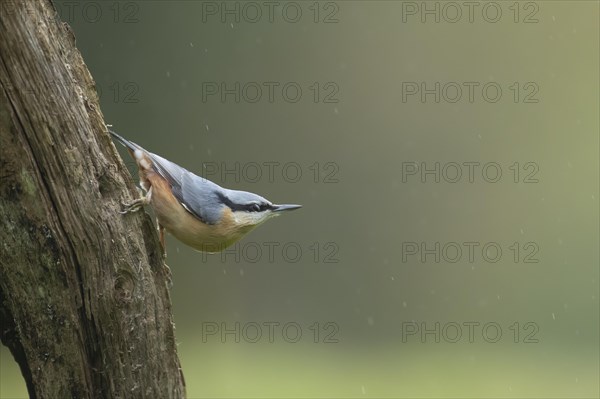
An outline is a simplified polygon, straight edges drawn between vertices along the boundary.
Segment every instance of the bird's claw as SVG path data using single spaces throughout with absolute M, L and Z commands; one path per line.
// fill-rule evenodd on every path
M 136 212 L 140 210 L 146 203 L 146 199 L 145 198 L 141 198 L 129 203 L 121 203 L 123 210 L 118 212 L 121 214 L 126 214 Z

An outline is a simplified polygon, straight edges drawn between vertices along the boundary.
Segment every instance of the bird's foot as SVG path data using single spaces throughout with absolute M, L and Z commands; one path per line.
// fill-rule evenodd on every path
M 163 267 L 166 275 L 168 286 L 171 287 L 173 286 L 172 277 L 172 273 L 170 268 L 163 260 Z
M 143 208 L 143 206 L 147 204 L 148 202 L 146 197 L 142 197 L 133 201 L 130 203 L 122 203 L 123 208 L 124 209 L 118 213 L 122 214 L 126 214 L 136 212 Z

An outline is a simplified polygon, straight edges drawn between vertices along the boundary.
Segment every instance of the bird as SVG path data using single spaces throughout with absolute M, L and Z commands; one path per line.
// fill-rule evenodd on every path
M 108 128 L 109 133 L 126 148 L 135 161 L 139 172 L 141 188 L 145 191 L 145 195 L 129 203 L 122 204 L 124 208 L 120 213 L 125 214 L 138 211 L 146 205 L 151 205 L 157 218 L 160 243 L 166 258 L 165 230 L 182 242 L 198 251 L 212 253 L 220 252 L 235 243 L 259 225 L 277 215 L 301 208 L 299 204 L 274 204 L 262 196 L 249 192 L 224 188 L 205 178 L 198 176 L 184 168 L 158 155 L 152 153 Z

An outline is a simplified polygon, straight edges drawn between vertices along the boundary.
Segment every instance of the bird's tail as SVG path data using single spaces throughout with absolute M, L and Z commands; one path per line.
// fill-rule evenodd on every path
M 108 132 L 120 143 L 126 147 L 131 151 L 139 150 L 143 150 L 140 146 L 124 138 L 115 132 L 109 129 Z

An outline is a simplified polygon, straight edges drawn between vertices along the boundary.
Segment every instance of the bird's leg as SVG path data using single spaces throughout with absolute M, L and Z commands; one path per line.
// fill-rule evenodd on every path
M 142 197 L 142 198 L 137 199 L 130 203 L 122 203 L 123 207 L 124 207 L 122 211 L 118 213 L 124 214 L 136 212 L 140 210 L 143 206 L 148 204 L 147 198 L 146 197 Z
M 139 198 L 135 200 L 130 203 L 122 203 L 124 209 L 118 213 L 124 214 L 136 212 L 143 208 L 144 205 L 148 205 L 150 202 L 152 192 L 152 188 L 151 186 L 146 195 Z
M 163 258 L 166 258 L 167 256 L 166 246 L 165 237 L 165 228 L 157 221 L 158 226 L 159 238 L 159 239 L 163 253 Z
M 167 265 L 165 261 L 167 257 L 166 245 L 165 236 L 165 228 L 164 228 L 157 219 L 158 230 L 159 234 L 159 239 L 163 254 L 163 266 L 170 286 L 172 286 L 172 273 L 169 266 Z

